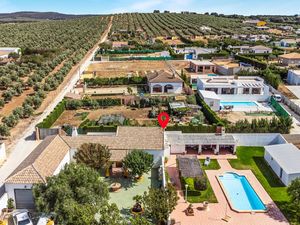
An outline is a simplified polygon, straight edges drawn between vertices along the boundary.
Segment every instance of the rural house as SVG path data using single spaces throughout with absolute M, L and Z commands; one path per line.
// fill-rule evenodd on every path
M 183 83 L 182 79 L 178 76 L 175 72 L 173 73 L 162 70 L 160 71 L 151 72 L 147 74 L 148 86 L 151 94 L 178 94 L 182 93 Z

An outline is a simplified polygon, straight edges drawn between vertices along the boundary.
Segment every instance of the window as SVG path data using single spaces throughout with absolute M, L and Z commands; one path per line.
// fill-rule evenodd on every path
M 194 84 L 197 83 L 197 79 L 193 78 L 195 79 L 192 79 L 192 83 Z
M 252 90 L 252 94 L 261 94 L 261 88 L 253 88 Z
M 212 68 L 209 66 L 205 66 L 205 70 L 210 70 Z
M 214 101 L 210 101 L 209 104 L 210 107 L 213 107 L 214 105 Z
M 250 88 L 244 88 L 243 90 L 243 94 L 250 94 Z
M 232 88 L 222 88 L 221 93 L 222 94 L 226 95 L 227 94 L 233 95 L 234 94 L 234 90 L 236 89 Z

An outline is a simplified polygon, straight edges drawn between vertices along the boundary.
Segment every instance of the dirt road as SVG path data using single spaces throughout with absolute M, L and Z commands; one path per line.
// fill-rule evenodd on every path
M 0 169 L 0 186 L 5 180 L 16 168 L 33 150 L 40 142 L 34 140 L 34 134 L 35 126 L 45 118 L 64 97 L 66 93 L 70 91 L 76 83 L 80 76 L 80 72 L 81 68 L 87 66 L 89 62 L 93 57 L 94 53 L 98 50 L 98 45 L 103 42 L 107 40 L 108 34 L 112 25 L 113 15 L 109 23 L 106 31 L 102 35 L 99 40 L 95 45 L 77 65 L 73 67 L 69 74 L 66 77 L 63 83 L 59 86 L 58 90 L 48 95 L 46 100 L 48 103 L 40 106 L 45 108 L 40 115 L 30 122 L 30 124 L 19 137 L 15 139 L 16 141 L 12 143 L 9 147 L 11 150 L 7 160 Z M 49 98 L 51 100 L 49 103 Z

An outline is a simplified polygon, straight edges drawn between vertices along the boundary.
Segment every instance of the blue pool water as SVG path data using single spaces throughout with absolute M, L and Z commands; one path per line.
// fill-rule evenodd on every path
M 224 175 L 220 176 L 219 175 L 219 180 L 222 184 L 227 198 L 231 203 L 232 208 L 233 208 L 238 211 L 265 211 L 266 209 L 265 205 L 263 203 L 257 194 L 254 190 L 245 176 L 241 176 L 235 173 L 225 173 Z
M 208 74 L 209 77 L 219 76 L 217 74 Z
M 221 107 L 227 106 L 242 107 L 257 107 L 258 105 L 254 102 L 248 101 L 250 102 L 227 102 L 221 101 L 220 103 Z

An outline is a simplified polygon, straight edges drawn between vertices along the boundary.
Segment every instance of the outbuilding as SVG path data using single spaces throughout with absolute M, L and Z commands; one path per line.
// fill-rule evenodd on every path
M 295 179 L 300 177 L 300 151 L 295 145 L 288 143 L 286 144 L 281 144 L 275 145 L 265 146 L 265 152 L 264 157 L 266 161 L 270 166 L 283 183 L 287 186 Z
M 213 91 L 199 90 L 199 94 L 200 96 L 211 109 L 215 111 L 219 111 L 220 109 L 220 97 Z

